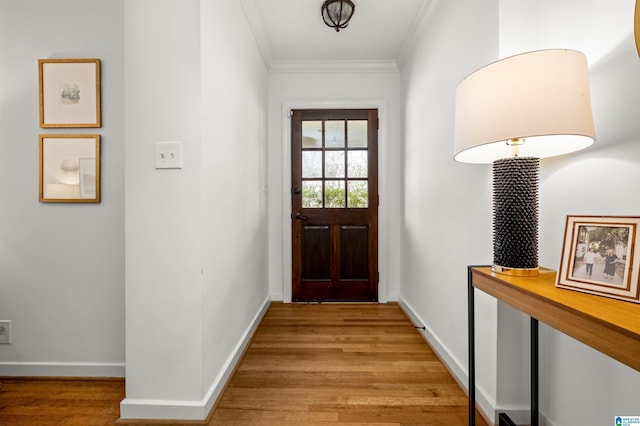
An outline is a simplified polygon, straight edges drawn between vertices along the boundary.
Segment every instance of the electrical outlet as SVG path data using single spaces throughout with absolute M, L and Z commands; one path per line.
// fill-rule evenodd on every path
M 181 142 L 155 142 L 155 169 L 182 169 L 182 146 Z
M 0 320 L 0 344 L 10 344 L 11 342 L 11 321 L 7 320 Z

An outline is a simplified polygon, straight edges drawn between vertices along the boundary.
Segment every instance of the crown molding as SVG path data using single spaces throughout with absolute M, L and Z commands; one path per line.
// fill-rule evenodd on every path
M 419 11 L 402 45 L 399 50 L 396 61 L 399 69 L 403 68 L 407 61 L 411 56 L 412 52 L 421 36 L 424 32 L 430 20 L 441 1 L 442 0 L 430 0 L 424 2 Z
M 240 0 L 243 9 L 249 25 L 250 29 L 254 36 L 255 41 L 265 65 L 269 70 L 272 59 L 272 55 L 271 51 L 258 10 L 255 4 L 255 0 Z
M 274 59 L 255 0 L 240 0 L 241 4 L 265 66 L 269 72 L 278 73 L 304 73 L 323 72 L 344 73 L 355 72 L 390 73 L 399 72 L 406 62 L 420 37 L 426 28 L 427 24 L 441 0 L 425 0 L 418 13 L 401 47 L 395 60 L 343 60 L 333 61 L 311 60 L 280 60 Z
M 273 73 L 313 73 L 317 72 L 328 73 L 360 73 L 364 72 L 379 73 L 395 73 L 400 71 L 395 60 L 346 60 L 332 61 L 310 60 L 293 61 L 291 60 L 272 60 L 269 67 L 269 71 Z

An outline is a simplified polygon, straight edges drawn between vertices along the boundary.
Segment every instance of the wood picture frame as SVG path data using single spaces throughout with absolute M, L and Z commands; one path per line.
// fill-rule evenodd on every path
M 39 202 L 76 203 L 100 203 L 100 135 L 78 134 L 48 134 L 39 136 Z
M 635 10 L 634 15 L 634 32 L 636 47 L 639 57 L 640 55 L 640 0 L 636 0 Z
M 567 216 L 561 260 L 556 279 L 556 287 L 579 291 L 636 303 L 640 303 L 640 217 L 626 216 Z
M 39 76 L 39 123 L 41 128 L 97 128 L 101 127 L 100 59 L 92 58 L 82 59 L 42 59 L 38 60 Z

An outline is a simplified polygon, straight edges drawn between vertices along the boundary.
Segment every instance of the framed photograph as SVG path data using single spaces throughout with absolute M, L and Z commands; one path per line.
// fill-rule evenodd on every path
M 86 59 L 42 59 L 38 61 L 39 69 L 39 112 L 40 128 L 101 128 L 100 73 L 100 60 L 92 58 Z
M 635 10 L 634 15 L 634 32 L 637 51 L 639 56 L 640 56 L 640 0 L 636 0 Z
M 75 134 L 69 135 L 57 134 L 39 135 L 39 201 L 44 202 L 87 203 L 100 203 L 100 136 Z
M 639 236 L 640 217 L 620 216 L 609 217 L 595 216 L 567 216 L 561 262 L 557 275 L 556 287 L 564 288 L 614 298 L 636 303 L 640 303 L 640 287 L 639 283 L 640 249 Z

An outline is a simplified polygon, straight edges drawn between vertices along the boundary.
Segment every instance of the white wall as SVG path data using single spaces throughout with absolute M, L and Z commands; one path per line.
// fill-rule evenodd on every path
M 126 397 L 122 410 L 123 417 L 130 417 L 137 400 L 197 400 L 202 396 L 202 289 L 199 229 L 202 223 L 201 209 L 200 54 L 200 5 L 199 0 L 155 2 L 151 0 L 125 1 L 125 127 L 126 219 L 126 355 L 127 362 Z M 154 145 L 155 141 L 182 141 L 183 170 L 154 170 Z
M 558 269 L 566 215 L 638 215 L 640 211 L 640 200 L 637 196 L 637 184 L 640 180 L 640 124 L 637 113 L 637 107 L 640 96 L 640 62 L 632 35 L 633 1 L 615 2 L 592 2 L 599 25 L 588 27 L 589 38 L 606 38 L 612 28 L 625 29 L 626 37 L 613 44 L 599 56 L 592 57 L 586 47 L 590 68 L 591 93 L 597 142 L 590 148 L 572 155 L 541 161 L 540 211 L 540 263 Z M 640 411 L 640 373 L 548 327 L 541 327 L 541 411 L 550 420 L 549 424 L 598 426 L 611 423 L 614 417 L 620 415 L 637 415 Z M 600 12 L 605 3 L 607 13 Z
M 640 172 L 640 149 L 638 145 L 639 126 L 634 112 L 640 89 L 640 62 L 632 39 L 634 0 L 567 2 L 517 0 L 500 2 L 500 57 L 531 50 L 560 47 L 576 49 L 585 53 L 589 62 L 594 120 L 596 127 L 596 144 L 583 152 L 541 161 L 540 212 L 540 265 L 558 269 L 566 215 L 580 214 L 593 215 L 637 215 L 640 204 L 636 197 L 627 195 L 634 192 Z M 640 398 L 640 373 L 631 369 L 542 324 L 540 332 L 541 378 L 541 413 L 547 423 L 557 425 L 607 425 L 614 416 L 637 412 Z M 526 330 L 529 321 L 518 313 L 504 309 L 499 315 L 498 336 L 506 329 L 518 327 Z M 510 392 L 501 393 L 499 399 L 505 406 L 515 402 L 514 395 L 524 393 L 521 385 L 528 386 L 528 379 L 518 387 L 508 375 L 502 375 L 499 369 L 498 389 L 503 384 Z M 503 351 L 506 362 L 513 362 L 514 354 Z M 609 175 L 614 176 L 615 184 L 611 184 Z
M 291 301 L 291 233 L 290 216 L 291 212 L 290 189 L 290 120 L 286 117 L 287 109 L 303 108 L 378 108 L 380 121 L 379 140 L 379 188 L 380 196 L 379 219 L 379 266 L 380 276 L 379 297 L 380 301 L 397 300 L 399 277 L 399 234 L 389 231 L 390 224 L 399 222 L 402 143 L 401 138 L 399 73 L 386 71 L 358 72 L 307 72 L 293 71 L 289 72 L 271 72 L 268 79 L 269 95 L 269 141 L 268 149 L 269 215 L 269 279 L 271 296 L 277 300 Z
M 458 0 L 440 1 L 402 72 L 404 101 L 405 129 L 403 218 L 400 225 L 402 270 L 400 289 L 401 301 L 426 327 L 426 336 L 446 360 L 458 379 L 466 382 L 467 368 L 467 265 L 485 265 L 491 262 L 491 221 L 490 168 L 456 163 L 453 159 L 453 119 L 456 86 L 466 75 L 497 57 L 498 40 L 497 23 L 498 16 L 497 1 Z M 485 410 L 495 405 L 496 357 L 496 302 L 477 291 L 476 310 L 478 352 L 476 368 L 478 385 L 477 398 Z
M 637 183 L 640 179 L 640 123 L 637 119 L 637 105 L 640 98 L 640 63 L 633 39 L 630 34 L 623 42 L 590 69 L 593 110 L 597 143 L 587 150 L 569 156 L 546 160 L 541 163 L 540 263 L 557 269 L 561 254 L 565 215 L 639 215 L 640 201 L 637 196 Z M 612 418 L 619 415 L 636 415 L 640 410 L 640 373 L 548 327 L 541 327 L 541 410 L 553 425 L 571 425 L 576 424 L 597 426 L 610 423 Z
M 266 253 L 266 200 L 263 192 L 265 164 L 266 71 L 250 33 L 240 3 L 233 0 L 132 0 L 125 2 L 126 154 L 126 305 L 127 357 L 126 398 L 121 405 L 121 418 L 163 418 L 204 419 L 221 390 L 224 380 L 268 301 Z M 181 141 L 183 145 L 183 168 L 179 170 L 154 170 L 154 141 Z
M 124 190 L 123 37 L 123 0 L 68 0 L 63 3 L 46 0 L 0 0 L 0 183 L 0 319 L 13 321 L 13 344 L 0 346 L 0 375 L 55 375 L 124 376 Z M 38 124 L 38 59 L 92 57 L 101 59 L 102 107 L 102 127 L 97 129 L 39 129 Z M 102 202 L 98 205 L 38 203 L 38 135 L 42 133 L 100 134 L 102 138 L 101 165 Z
M 541 165 L 540 212 L 540 265 L 558 268 L 566 214 L 638 215 L 639 200 L 633 196 L 640 172 L 639 124 L 635 107 L 640 96 L 640 63 L 631 35 L 633 1 L 591 1 L 587 2 L 467 1 L 441 2 L 403 72 L 406 130 L 404 215 L 402 251 L 403 273 L 400 290 L 401 299 L 427 325 L 427 334 L 461 380 L 466 380 L 466 264 L 491 262 L 491 218 L 490 167 L 456 164 L 452 160 L 454 89 L 467 73 L 504 55 L 540 48 L 565 47 L 586 51 L 590 64 L 593 109 L 597 138 L 595 146 L 570 156 L 544 160 Z M 541 324 L 541 403 L 542 425 L 601 425 L 611 423 L 614 416 L 637 413 L 640 396 L 640 373 L 625 366 L 548 327 Z M 518 418 L 528 409 L 528 319 L 513 309 L 483 297 L 476 301 L 477 340 L 480 344 L 477 356 L 478 400 L 491 416 L 495 408 L 513 411 Z M 580 183 L 591 176 L 591 185 Z M 552 13 L 551 6 L 562 8 Z
M 202 230 L 203 248 L 204 358 L 204 370 L 205 384 L 223 385 L 221 374 L 230 372 L 226 364 L 231 353 L 239 355 L 238 345 L 256 315 L 269 299 L 267 254 L 267 196 L 266 192 L 267 168 L 266 158 L 267 96 L 267 73 L 238 0 L 219 0 L 202 2 L 202 124 L 202 204 L 204 215 Z

